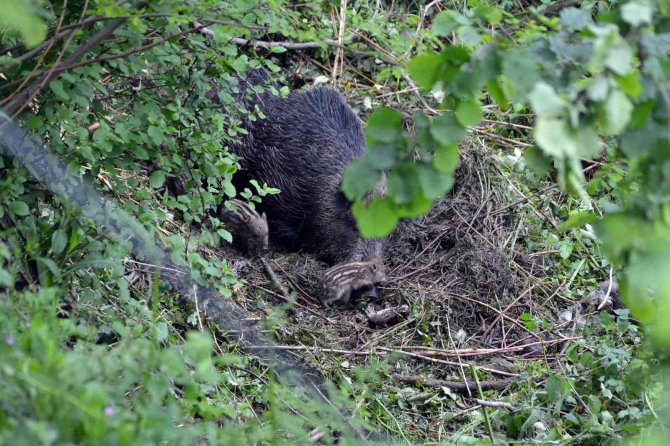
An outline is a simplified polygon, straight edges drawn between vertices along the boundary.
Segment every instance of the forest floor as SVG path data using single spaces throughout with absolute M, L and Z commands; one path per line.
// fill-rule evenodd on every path
M 324 309 L 317 298 L 319 280 L 328 267 L 307 254 L 286 252 L 274 245 L 264 259 L 248 259 L 228 246 L 209 254 L 228 260 L 230 267 L 246 281 L 232 296 L 250 320 L 261 321 L 276 317 L 274 329 L 275 347 L 320 370 L 322 374 L 336 382 L 349 381 L 355 370 L 378 373 L 380 379 L 370 385 L 365 403 L 380 410 L 372 418 L 392 432 L 413 442 L 484 435 L 487 430 L 483 413 L 502 419 L 518 411 L 528 414 L 528 398 L 544 385 L 550 375 L 568 375 L 563 354 L 571 343 L 581 340 L 585 325 L 573 323 L 579 316 L 576 305 L 606 273 L 586 280 L 592 286 L 568 291 L 580 268 L 569 279 L 560 263 L 559 249 L 547 249 L 547 243 L 534 243 L 543 228 L 557 228 L 558 220 L 545 204 L 561 198 L 561 192 L 552 187 L 531 191 L 508 167 L 501 154 L 490 147 L 486 138 L 473 134 L 461 152 L 461 162 L 453 190 L 426 215 L 415 220 L 402 222 L 389 238 L 384 257 L 387 279 L 377 298 L 356 300 L 351 306 Z M 376 310 L 389 309 L 399 313 L 387 323 L 375 324 L 365 314 L 370 307 Z M 548 428 L 536 422 L 511 429 L 526 434 Z

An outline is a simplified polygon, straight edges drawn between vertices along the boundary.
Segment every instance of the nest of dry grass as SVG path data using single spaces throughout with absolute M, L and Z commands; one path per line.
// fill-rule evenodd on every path
M 389 239 L 385 256 L 388 282 L 374 301 L 360 301 L 347 308 L 324 309 L 317 303 L 317 284 L 327 267 L 307 254 L 273 251 L 262 261 L 249 261 L 230 251 L 224 253 L 247 283 L 234 297 L 241 306 L 258 318 L 265 317 L 280 305 L 290 301 L 289 309 L 277 330 L 278 347 L 293 351 L 304 359 L 328 370 L 330 364 L 339 367 L 343 354 L 351 364 L 364 365 L 370 355 L 385 356 L 391 352 L 401 352 L 400 370 L 415 372 L 427 365 L 437 365 L 429 374 L 436 378 L 448 378 L 456 369 L 444 366 L 460 360 L 488 362 L 492 351 L 528 354 L 521 342 L 528 343 L 530 332 L 519 320 L 520 314 L 531 311 L 533 304 L 528 286 L 535 273 L 533 262 L 515 247 L 520 234 L 513 204 L 518 197 L 511 194 L 490 150 L 481 141 L 463 152 L 461 166 L 457 173 L 455 188 L 426 215 L 414 221 L 403 221 Z M 364 309 L 369 305 L 381 308 L 403 305 L 410 307 L 410 315 L 389 326 L 375 327 L 365 318 Z

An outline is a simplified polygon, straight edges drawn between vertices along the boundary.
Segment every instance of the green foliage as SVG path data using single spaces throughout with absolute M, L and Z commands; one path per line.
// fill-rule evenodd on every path
M 346 390 L 327 407 L 272 381 L 264 366 L 213 343 L 209 336 L 191 330 L 202 327 L 199 311 L 185 307 L 178 296 L 159 286 L 157 273 L 139 274 L 150 283 L 138 282 L 132 267 L 130 243 L 110 240 L 77 208 L 48 193 L 17 162 L 3 156 L 0 160 L 0 354 L 2 360 L 0 399 L 0 444 L 185 444 L 201 442 L 212 444 L 274 444 L 309 441 L 309 432 L 327 420 L 337 426 L 340 404 L 348 405 Z M 258 27 L 293 38 L 308 40 L 330 37 L 330 27 L 297 26 L 303 17 L 286 2 L 239 2 L 199 1 L 153 2 L 140 10 L 131 10 L 128 2 L 76 0 L 50 5 L 51 16 L 40 19 L 26 8 L 35 2 L 0 2 L 0 96 L 3 108 L 15 101 L 24 125 L 76 173 L 111 195 L 160 242 L 175 252 L 175 261 L 188 266 L 197 282 L 211 284 L 227 299 L 243 284 L 228 263 L 207 254 L 232 237 L 215 216 L 215 207 L 238 195 L 253 202 L 279 190 L 253 181 L 246 190 L 236 191 L 230 180 L 240 166 L 228 149 L 244 132 L 241 119 L 256 117 L 240 107 L 238 81 L 251 68 L 262 66 L 276 73 L 281 51 L 272 51 L 268 57 L 240 50 L 229 38 L 248 37 Z M 67 69 L 36 90 L 29 109 L 19 97 L 31 84 L 31 75 L 40 75 L 60 63 L 105 26 L 111 17 L 128 17 L 109 39 L 85 52 L 81 66 Z M 40 44 L 48 27 L 52 38 L 62 16 L 62 26 L 77 25 L 71 40 L 56 39 L 42 52 L 30 53 L 24 47 Z M 183 191 L 175 196 L 167 191 L 176 176 L 185 181 Z M 352 443 L 351 429 L 343 424 L 338 430 L 342 444 Z M 214 36 L 192 32 L 193 22 L 205 23 Z M 333 444 L 333 430 L 327 430 L 320 441 Z
M 659 351 L 668 350 L 670 306 L 670 156 L 668 136 L 668 2 L 630 1 L 610 10 L 607 2 L 592 16 L 587 9 L 566 8 L 556 17 L 541 14 L 553 1 L 519 12 L 517 1 L 446 2 L 449 10 L 400 11 L 385 2 L 350 2 L 346 25 L 372 37 L 385 52 L 374 53 L 358 41 L 359 66 L 378 86 L 405 86 L 405 69 L 424 94 L 439 101 L 438 112 L 409 118 L 383 107 L 368 117 L 368 156 L 351 164 L 342 183 L 362 233 L 372 238 L 387 235 L 400 219 L 420 216 L 451 188 L 459 160 L 459 144 L 473 126 L 499 109 L 523 115 L 533 110 L 535 147 L 526 149 L 518 162 L 533 169 L 522 173 L 552 178 L 577 195 L 579 205 L 565 205 L 563 235 L 541 234 L 568 274 L 564 281 L 582 280 L 581 264 L 599 248 L 622 273 L 622 289 L 635 318 L 643 323 Z M 50 195 L 11 159 L 0 158 L 0 317 L 1 405 L 0 443 L 33 444 L 125 444 L 172 443 L 246 444 L 305 443 L 313 426 L 322 427 L 327 408 L 294 396 L 245 356 L 215 346 L 209 336 L 191 331 L 199 326 L 198 312 L 184 314 L 151 274 L 151 283 L 137 286 L 123 265 L 131 246 L 109 240 L 70 205 Z M 158 2 L 137 12 L 114 0 L 78 1 L 50 5 L 49 13 L 34 14 L 34 1 L 0 1 L 0 95 L 11 101 L 14 90 L 30 73 L 42 74 L 88 39 L 114 17 L 130 17 L 115 33 L 112 42 L 88 50 L 87 63 L 64 71 L 39 90 L 22 116 L 26 126 L 77 172 L 112 195 L 158 239 L 183 255 L 199 283 L 211 282 L 228 299 L 240 283 L 229 264 L 202 253 L 232 238 L 211 212 L 226 199 L 239 195 L 254 202 L 277 190 L 262 184 L 237 192 L 230 182 L 239 165 L 227 149 L 243 132 L 244 110 L 239 109 L 237 77 L 258 66 L 280 73 L 287 51 L 281 48 L 255 53 L 230 42 L 235 37 L 322 42 L 333 35 L 331 2 L 222 2 L 213 0 Z M 607 334 L 593 345 L 582 342 L 569 346 L 567 371 L 535 370 L 538 382 L 551 374 L 544 387 L 532 385 L 518 393 L 520 411 L 495 411 L 493 421 L 503 442 L 510 438 L 568 443 L 622 438 L 652 421 L 659 389 L 652 388 L 646 355 L 632 353 L 641 343 L 637 327 L 624 312 L 600 323 Z M 86 17 L 99 18 L 79 27 L 68 44 L 47 49 L 43 57 L 22 57 L 22 46 L 38 46 L 63 14 L 66 26 Z M 371 408 L 391 402 L 402 414 L 410 405 L 395 395 L 374 395 L 366 381 L 364 390 L 342 384 L 341 395 L 360 394 L 355 413 L 382 421 L 393 413 L 371 414 Z M 604 155 L 596 174 L 585 183 L 581 162 Z M 174 197 L 165 189 L 178 174 L 186 177 L 186 193 Z M 383 198 L 368 195 L 386 174 L 389 194 Z M 205 24 L 214 36 L 185 32 L 196 21 Z M 523 325 L 533 329 L 547 324 L 531 315 L 520 316 Z M 455 442 L 477 442 L 474 431 L 454 434 Z M 308 56 L 328 62 L 329 53 L 320 48 Z M 446 391 L 431 403 L 459 399 Z M 334 443 L 327 428 L 321 442 Z M 207 98 L 214 86 L 218 105 Z M 202 230 L 198 236 L 182 236 L 193 229 Z M 338 442 L 354 444 L 347 433 Z M 591 258 L 589 268 L 605 267 Z M 592 224 L 601 243 L 592 241 Z M 394 64 L 379 62 L 391 54 Z M 335 415 L 327 420 L 337 430 Z
M 33 47 L 39 44 L 45 39 L 47 29 L 43 19 L 39 16 L 44 12 L 37 9 L 34 2 L 29 0 L 0 0 L 0 9 L 3 13 L 0 17 L 0 43 L 4 42 L 3 35 L 20 36 L 21 40 L 29 47 Z

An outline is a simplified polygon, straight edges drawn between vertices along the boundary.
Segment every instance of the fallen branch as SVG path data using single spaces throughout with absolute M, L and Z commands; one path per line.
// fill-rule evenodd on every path
M 583 339 L 580 335 L 575 337 L 565 337 L 557 339 L 532 342 L 521 345 L 508 347 L 494 348 L 470 349 L 436 350 L 431 350 L 421 351 L 421 355 L 428 357 L 454 357 L 491 355 L 508 353 L 525 350 L 529 347 L 536 346 L 546 346 L 564 342 Z M 406 346 L 403 348 L 413 348 L 410 346 Z
M 286 301 L 292 302 L 288 291 L 279 280 L 276 274 L 266 259 L 261 257 L 261 261 L 263 265 L 265 270 L 272 282 L 277 288 L 280 292 Z
M 498 408 L 504 408 L 511 411 L 516 411 L 517 409 L 512 405 L 510 403 L 498 401 L 494 401 L 486 400 L 475 398 L 475 401 L 481 406 L 493 407 Z
M 324 46 L 332 46 L 340 48 L 345 48 L 345 46 L 341 44 L 336 40 L 331 39 L 327 39 L 321 42 L 301 42 L 303 43 L 285 41 L 279 42 L 255 40 L 251 40 L 242 38 L 231 38 L 230 42 L 240 46 L 251 46 L 255 48 L 260 48 L 269 49 L 275 47 L 282 47 L 288 50 L 302 50 L 320 48 Z

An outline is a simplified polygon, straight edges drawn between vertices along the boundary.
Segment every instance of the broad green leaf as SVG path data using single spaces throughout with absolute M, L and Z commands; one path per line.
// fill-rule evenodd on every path
M 576 228 L 581 227 L 587 224 L 591 224 L 597 221 L 598 216 L 592 212 L 588 211 L 580 211 L 575 213 L 574 213 L 564 222 L 560 226 L 558 231 L 563 232 Z
M 442 145 L 452 145 L 458 143 L 465 135 L 465 129 L 450 113 L 444 113 L 434 119 L 430 129 L 431 134 L 436 141 Z
M 584 28 L 591 22 L 591 18 L 584 10 L 573 7 L 561 9 L 559 16 L 561 25 L 567 29 L 576 30 L 580 30 Z
M 622 76 L 617 76 L 616 78 L 619 86 L 624 93 L 630 97 L 637 98 L 641 95 L 643 90 L 639 78 L 639 73 L 636 69 L 630 73 L 626 75 Z
M 574 139 L 570 135 L 570 129 L 564 119 L 548 118 L 543 118 L 539 117 L 537 121 L 534 130 L 534 136 L 540 148 L 548 155 L 558 158 L 563 158 L 567 156 L 577 156 L 577 148 Z
M 538 116 L 548 118 L 556 118 L 563 115 L 566 107 L 565 101 L 563 101 L 549 84 L 542 82 L 538 82 L 534 87 L 530 94 L 529 98 L 532 106 Z
M 621 15 L 624 21 L 625 21 L 633 26 L 638 26 L 651 23 L 652 19 L 653 7 L 650 1 L 646 0 L 635 0 L 624 4 L 621 8 Z
M 14 201 L 9 205 L 9 209 L 14 215 L 19 216 L 24 216 L 28 215 L 29 211 L 29 207 L 28 206 L 25 202 L 21 201 Z
M 232 243 L 233 240 L 232 235 L 230 232 L 224 229 L 218 229 L 217 232 L 218 235 L 224 240 L 229 243 Z
M 61 271 L 57 264 L 52 259 L 44 257 L 36 257 L 35 259 L 38 265 L 38 269 L 40 276 L 40 280 L 43 280 L 43 275 L 44 269 L 39 267 L 41 266 L 46 267 L 54 276 L 59 281 L 61 277 Z
M 395 144 L 391 143 L 376 143 L 368 146 L 368 152 L 366 156 L 367 161 L 371 167 L 377 170 L 384 170 L 392 168 L 395 164 L 398 153 L 398 151 Z
M 438 80 L 438 77 L 444 63 L 444 59 L 441 55 L 435 54 L 422 54 L 413 58 L 408 65 L 408 71 L 413 80 L 424 90 L 430 90 Z
M 610 94 L 605 104 L 606 122 L 605 131 L 611 135 L 616 135 L 622 132 L 626 127 L 630 120 L 633 108 L 633 105 L 625 94 L 618 90 L 613 90 Z
M 29 0 L 0 0 L 0 27 L 12 34 L 16 34 L 20 35 L 26 46 L 31 48 L 41 43 L 46 37 L 47 29 L 46 25 L 39 15 L 34 3 Z
M 6 270 L 2 268 L 0 268 L 0 286 L 10 288 L 14 287 L 14 280 L 10 273 Z
M 482 111 L 481 107 L 479 103 L 476 99 L 466 101 L 462 102 L 457 106 L 455 113 L 456 118 L 460 124 L 464 127 L 468 127 L 477 125 L 481 121 L 482 115 Z
M 478 45 L 482 41 L 482 37 L 478 31 L 474 26 L 464 26 L 457 29 L 457 37 L 461 43 L 467 46 L 474 46 Z
M 490 96 L 496 103 L 501 110 L 505 110 L 509 107 L 509 103 L 506 97 L 504 92 L 496 80 L 488 82 L 486 86 Z
M 164 140 L 164 130 L 156 126 L 151 125 L 147 130 L 147 134 L 151 139 L 152 142 L 156 145 L 160 145 Z
M 32 130 L 37 130 L 42 128 L 44 124 L 43 120 L 41 117 L 37 116 L 30 116 L 26 121 L 26 125 Z
M 51 238 L 51 248 L 53 255 L 57 256 L 63 252 L 68 242 L 68 238 L 66 233 L 63 229 L 59 229 L 54 231 Z
M 166 177 L 164 172 L 160 170 L 155 170 L 149 177 L 149 181 L 152 188 L 157 189 L 161 187 L 162 187 L 165 182 Z
M 419 216 L 424 214 L 430 210 L 432 203 L 430 199 L 426 197 L 422 194 L 420 194 L 411 202 L 407 204 L 403 205 L 396 205 L 395 210 L 398 218 L 415 218 Z
M 607 97 L 609 90 L 609 83 L 607 78 L 602 76 L 597 76 L 592 79 L 588 86 L 586 91 L 588 96 L 591 100 L 599 102 L 604 101 Z
M 544 155 L 541 150 L 533 146 L 534 147 L 527 148 L 524 152 L 526 165 L 537 175 L 541 177 L 545 175 L 552 169 L 553 165 L 552 159 Z
M 513 87 L 513 97 L 522 101 L 531 91 L 540 78 L 537 70 L 536 59 L 530 51 L 526 49 L 515 49 L 507 52 L 502 58 L 502 70 L 504 75 L 510 82 Z
M 433 165 L 438 172 L 445 174 L 452 174 L 458 166 L 459 162 L 459 149 L 457 144 L 452 144 L 448 145 L 442 145 L 437 147 L 433 161 Z
M 394 203 L 401 204 L 406 204 L 413 200 L 419 194 L 420 190 L 417 168 L 418 164 L 407 162 L 395 167 L 389 174 L 387 182 L 388 192 L 388 196 L 392 199 Z
M 454 10 L 447 10 L 439 13 L 433 18 L 432 27 L 433 33 L 438 36 L 449 37 L 459 26 L 468 25 L 470 24 L 470 20 L 466 17 Z
M 615 73 L 619 75 L 625 75 L 630 73 L 633 69 L 633 53 L 629 45 L 624 40 L 621 43 L 612 48 L 605 62 L 606 66 L 612 70 Z
M 558 158 L 563 158 L 581 156 L 589 156 L 597 153 L 600 149 L 600 140 L 596 132 L 591 127 L 583 127 L 577 130 L 572 130 L 564 119 L 548 118 L 538 118 L 534 131 L 534 136 L 540 148 L 548 155 Z
M 670 348 L 670 325 L 668 321 L 670 317 L 670 243 L 666 240 L 657 242 L 657 247 L 653 249 L 634 252 L 630 257 L 629 264 L 625 271 L 622 292 L 625 302 L 637 320 L 650 325 L 652 339 L 657 346 L 664 349 Z
M 439 172 L 429 165 L 419 165 L 418 174 L 418 179 L 423 193 L 427 198 L 432 199 L 440 198 L 453 186 L 453 176 L 450 174 L 444 174 Z
M 572 243 L 568 241 L 565 241 L 560 244 L 559 250 L 559 254 L 561 258 L 565 259 L 569 258 L 572 252 L 573 248 L 573 247 Z
M 484 17 L 490 25 L 496 25 L 500 23 L 502 19 L 503 15 L 502 10 L 485 4 L 481 4 L 474 8 L 474 12 L 479 16 Z
M 398 222 L 398 216 L 394 210 L 394 207 L 389 198 L 374 198 L 367 206 L 359 202 L 355 202 L 352 207 L 352 212 L 357 222 L 358 227 L 362 235 L 367 238 L 377 238 L 387 236 Z
M 49 83 L 49 87 L 56 95 L 60 99 L 64 101 L 70 101 L 70 95 L 64 89 L 62 81 L 58 79 L 54 79 Z
M 398 112 L 387 107 L 382 107 L 375 111 L 368 119 L 366 131 L 369 141 L 393 142 L 402 136 L 403 131 L 402 124 L 402 115 Z
M 370 166 L 365 158 L 360 158 L 352 161 L 345 170 L 342 183 L 342 189 L 346 197 L 352 201 L 360 199 L 375 186 L 381 177 L 381 173 Z

